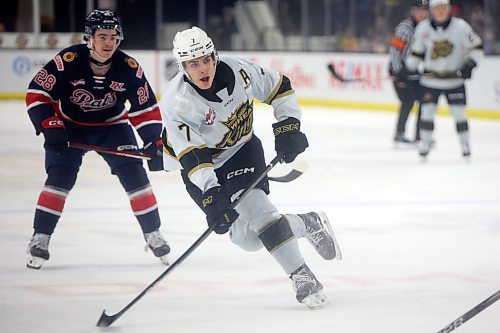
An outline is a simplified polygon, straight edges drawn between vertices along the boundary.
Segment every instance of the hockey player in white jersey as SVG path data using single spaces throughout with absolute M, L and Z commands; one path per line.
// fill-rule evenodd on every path
M 429 0 L 431 17 L 418 25 L 415 32 L 411 56 L 407 60 L 406 65 L 411 71 L 423 67 L 423 74 L 420 82 L 422 87 L 421 98 L 422 109 L 420 133 L 421 140 L 418 154 L 425 158 L 430 150 L 434 125 L 434 119 L 437 109 L 439 95 L 445 95 L 452 114 L 456 122 L 456 129 L 458 133 L 461 146 L 462 155 L 467 158 L 470 156 L 469 127 L 465 111 L 466 95 L 464 83 L 466 79 L 470 79 L 473 70 L 481 60 L 483 56 L 482 41 L 467 22 L 460 18 L 450 16 L 451 8 L 449 0 Z
M 164 144 L 167 151 L 180 162 L 182 176 L 189 194 L 206 215 L 209 226 L 216 226 L 214 231 L 219 234 L 229 233 L 231 241 L 247 251 L 256 251 L 265 247 L 290 277 L 296 293 L 296 299 L 313 309 L 322 307 L 328 303 L 321 284 L 306 264 L 300 252 L 297 239 L 304 236 L 325 260 L 340 259 L 341 255 L 326 214 L 320 212 L 281 215 L 268 198 L 269 184 L 267 177 L 233 209 L 231 203 L 266 167 L 262 145 L 253 130 L 253 98 L 273 106 L 277 122 L 273 125 L 276 151 L 284 154 L 284 161 L 290 163 L 309 146 L 306 137 L 300 130 L 301 111 L 296 101 L 288 78 L 274 71 L 263 68 L 247 60 L 218 56 L 212 41 L 203 30 L 194 27 L 177 33 L 173 42 L 173 50 L 180 72 L 169 84 L 162 96 L 161 109 L 165 129 Z M 168 168 L 168 155 L 164 160 Z

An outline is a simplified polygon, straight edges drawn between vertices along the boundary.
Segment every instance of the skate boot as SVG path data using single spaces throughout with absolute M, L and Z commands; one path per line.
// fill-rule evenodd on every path
M 153 254 L 161 260 L 165 265 L 169 265 L 168 256 L 169 251 L 170 253 L 170 248 L 167 242 L 163 236 L 158 229 L 152 232 L 144 234 L 145 239 L 147 244 L 146 249 L 148 248 L 152 250 Z
M 329 302 L 323 291 L 323 286 L 316 278 L 305 263 L 295 271 L 289 276 L 292 281 L 293 287 L 296 293 L 296 298 L 298 302 L 307 305 L 311 309 L 316 309 L 321 308 L 329 304 Z
M 421 141 L 419 147 L 419 155 L 423 158 L 425 159 L 429 153 L 431 147 L 431 143 L 429 142 Z
M 306 229 L 305 237 L 319 254 L 326 260 L 332 260 L 336 258 L 341 261 L 342 256 L 339 247 L 332 230 L 328 218 L 324 212 L 311 212 L 304 214 L 298 214 L 304 222 Z
M 30 256 L 27 263 L 28 268 L 36 269 L 40 269 L 45 261 L 49 259 L 50 255 L 48 250 L 48 246 L 50 241 L 51 236 L 45 234 L 39 233 L 35 233 L 32 237 L 29 244 L 28 252 Z
M 404 136 L 404 133 L 401 133 L 397 132 L 394 138 L 394 142 L 396 145 L 401 143 L 402 144 L 413 144 L 414 142 Z
M 471 154 L 469 144 L 467 143 L 463 143 L 461 149 L 462 147 L 462 153 L 463 157 L 467 159 L 469 158 Z

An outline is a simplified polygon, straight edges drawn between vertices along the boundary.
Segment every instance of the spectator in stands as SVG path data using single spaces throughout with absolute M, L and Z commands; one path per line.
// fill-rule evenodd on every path
M 16 40 L 15 40 L 17 48 L 22 49 L 26 48 L 28 41 L 28 39 L 25 33 L 20 33 L 16 38 Z
M 58 41 L 57 35 L 54 33 L 50 33 L 47 37 L 46 41 L 46 45 L 48 49 L 54 49 L 57 47 Z

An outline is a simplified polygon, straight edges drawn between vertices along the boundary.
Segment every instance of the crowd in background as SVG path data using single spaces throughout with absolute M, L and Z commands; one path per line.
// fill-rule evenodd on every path
M 308 36 L 330 36 L 328 51 L 351 52 L 386 53 L 396 24 L 408 15 L 411 0 L 263 0 L 268 3 L 284 37 L 302 35 L 305 29 Z M 209 33 L 220 50 L 238 50 L 238 44 L 234 44 L 234 35 L 238 30 L 233 9 L 238 0 L 220 0 L 216 1 L 198 0 L 168 0 L 162 4 L 162 23 L 185 22 L 190 25 L 199 25 Z M 93 0 L 94 8 L 109 4 L 121 19 L 125 27 L 125 40 L 122 47 L 132 49 L 143 49 L 168 48 L 168 43 L 158 45 L 155 15 L 157 8 L 157 2 L 153 0 L 144 1 L 132 0 Z M 500 0 L 452 0 L 453 14 L 467 20 L 483 39 L 486 54 L 500 54 L 500 32 L 493 18 L 500 16 Z M 41 0 L 41 33 L 63 32 L 68 33 L 81 33 L 83 22 L 87 9 L 85 1 L 49 0 Z M 2 33 L 28 33 L 33 30 L 31 0 L 19 0 L 3 4 L 0 16 L 0 48 L 5 47 L 2 43 Z M 303 27 L 302 15 L 307 15 L 307 27 Z M 205 10 L 200 15 L 200 5 L 203 1 Z M 18 47 L 22 47 L 23 36 L 19 37 Z M 50 47 L 48 43 L 41 43 L 40 47 Z M 317 51 L 312 46 L 305 51 Z M 56 44 L 56 48 L 64 46 Z M 330 16 L 325 15 L 326 10 Z

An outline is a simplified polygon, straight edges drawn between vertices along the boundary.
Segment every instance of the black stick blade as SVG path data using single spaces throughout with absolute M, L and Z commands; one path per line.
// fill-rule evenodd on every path
M 108 327 L 117 319 L 117 315 L 109 316 L 105 313 L 105 310 L 103 310 L 103 311 L 100 318 L 99 319 L 96 326 L 99 327 Z
M 349 81 L 340 76 L 336 71 L 333 64 L 328 64 L 328 69 L 330 72 L 338 81 L 343 82 Z

